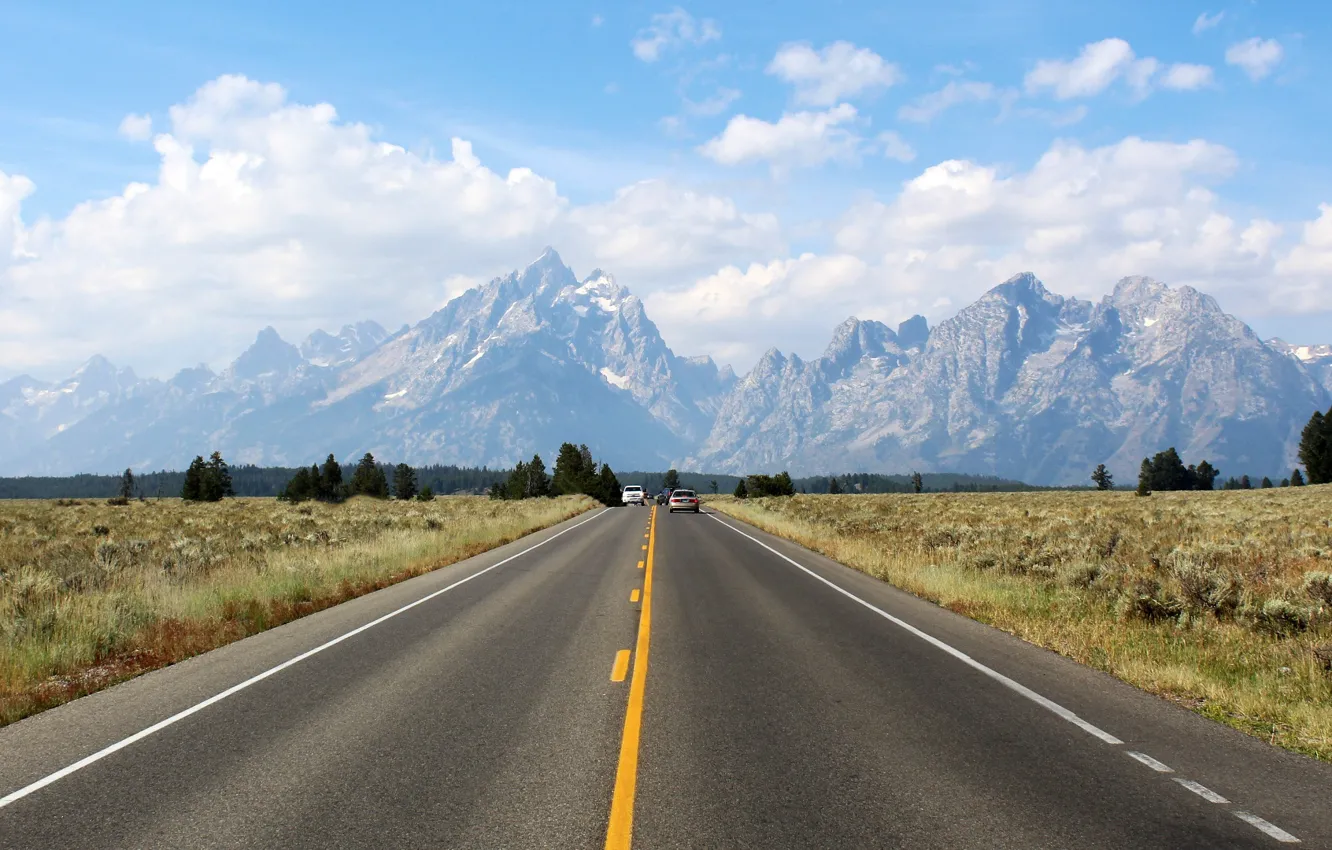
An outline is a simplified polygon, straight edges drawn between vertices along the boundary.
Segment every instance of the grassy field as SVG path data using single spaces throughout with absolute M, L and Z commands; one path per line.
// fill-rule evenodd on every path
M 810 496 L 739 501 L 727 496 L 708 501 L 710 505 L 950 609 L 1097 668 L 1278 745 L 1332 761 L 1332 503 L 1332 486 L 1246 491 L 1154 494 L 1147 499 L 1120 492 Z
M 101 501 L 0 501 L 0 726 L 152 668 L 160 667 L 416 575 L 470 557 L 594 507 L 584 496 L 497 503 L 481 497 L 448 497 L 425 503 L 356 499 L 341 505 L 314 503 L 290 505 L 271 499 L 233 499 L 214 504 L 189 504 L 176 500 L 149 500 L 116 507 Z

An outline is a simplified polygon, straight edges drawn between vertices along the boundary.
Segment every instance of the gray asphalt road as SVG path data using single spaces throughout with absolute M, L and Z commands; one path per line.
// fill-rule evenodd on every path
M 624 508 L 584 517 L 482 556 L 252 638 L 0 730 L 0 797 L 24 788 L 311 650 L 318 651 L 0 807 L 2 847 L 605 847 L 612 800 L 626 798 L 625 751 L 635 755 L 632 834 L 634 847 L 1275 848 L 1284 832 L 1314 847 L 1332 847 L 1332 768 L 1270 747 L 723 517 L 659 514 L 649 569 L 643 569 L 649 510 Z M 637 647 L 643 601 L 629 601 L 651 573 L 650 663 L 612 682 L 616 653 Z M 397 611 L 401 612 L 332 645 L 328 642 Z M 641 677 L 642 701 L 630 697 L 634 678 Z

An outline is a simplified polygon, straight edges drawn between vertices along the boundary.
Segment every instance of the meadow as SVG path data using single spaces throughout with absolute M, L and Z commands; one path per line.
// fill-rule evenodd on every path
M 727 496 L 708 500 L 711 506 L 945 607 L 1096 668 L 1280 746 L 1332 761 L 1332 486 L 1247 491 L 1156 493 L 1144 498 L 1125 492 L 801 496 L 739 500 Z
M 219 503 L 186 503 L 176 499 L 134 501 L 118 507 L 101 500 L 0 501 L 0 726 L 150 669 L 164 666 L 346 600 L 472 556 L 595 507 L 586 496 L 504 502 L 460 495 L 426 502 L 355 499 L 343 504 L 304 503 L 293 505 L 266 498 L 232 498 Z

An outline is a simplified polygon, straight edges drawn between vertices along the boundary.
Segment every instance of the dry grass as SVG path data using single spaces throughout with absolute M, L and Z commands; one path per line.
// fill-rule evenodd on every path
M 425 503 L 357 499 L 342 505 L 311 504 L 289 505 L 270 499 L 236 499 L 214 504 L 187 504 L 177 500 L 151 500 L 118 507 L 99 501 L 0 501 L 0 726 L 144 671 L 160 667 L 388 585 L 477 554 L 592 508 L 595 503 L 583 497 L 496 503 L 480 497 L 448 497 Z
M 1332 761 L 1332 505 L 1332 486 L 1237 492 L 1159 493 L 1140 499 L 1129 493 L 1058 493 L 807 496 L 739 501 L 726 497 L 710 500 L 712 506 L 946 607 L 1097 668 L 1281 746 Z

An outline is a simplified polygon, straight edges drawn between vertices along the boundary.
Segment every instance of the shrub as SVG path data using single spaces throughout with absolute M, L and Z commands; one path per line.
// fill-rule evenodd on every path
M 1268 599 L 1256 613 L 1255 622 L 1259 628 L 1277 636 L 1286 636 L 1305 631 L 1310 626 L 1309 610 L 1282 599 Z
M 1316 571 L 1311 571 L 1304 574 L 1303 590 L 1306 594 L 1315 600 L 1332 607 L 1332 574 Z

